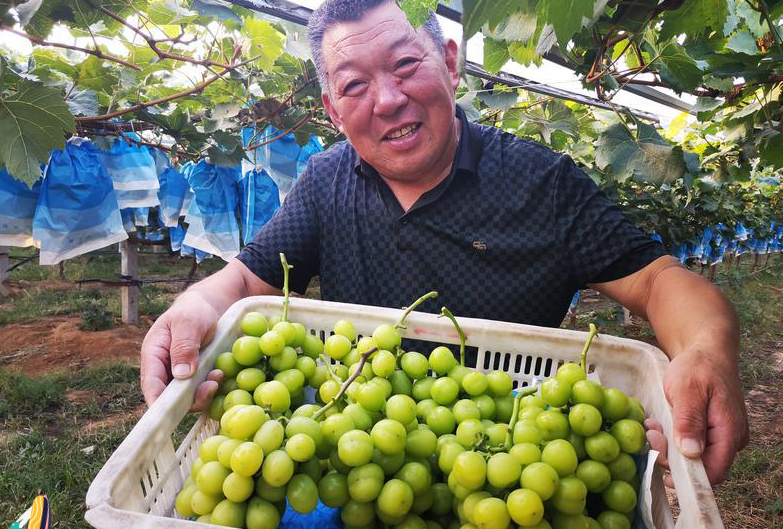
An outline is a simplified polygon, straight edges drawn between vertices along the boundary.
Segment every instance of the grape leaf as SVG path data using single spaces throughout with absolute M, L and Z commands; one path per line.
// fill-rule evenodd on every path
M 723 100 L 707 97 L 699 97 L 693 107 L 693 111 L 698 112 L 706 112 L 711 111 L 719 107 L 723 104 Z
M 695 61 L 687 52 L 684 47 L 679 44 L 673 39 L 666 41 L 657 41 L 651 38 L 652 33 L 648 31 L 646 38 L 648 46 L 648 51 L 653 58 L 651 65 L 658 70 L 661 77 L 673 90 L 679 92 L 692 90 L 699 86 L 704 74 Z
M 532 135 L 539 134 L 545 143 L 551 144 L 553 140 L 552 135 L 558 131 L 567 136 L 574 137 L 577 129 L 577 123 L 570 108 L 559 101 L 552 101 L 543 106 L 539 105 L 532 108 L 530 111 L 521 113 L 520 118 L 525 127 L 526 132 Z
M 507 111 L 518 101 L 518 93 L 516 89 L 503 89 L 496 86 L 494 90 L 490 92 L 482 92 L 478 93 L 478 98 L 487 106 L 495 110 Z
M 747 29 L 742 31 L 739 31 L 731 36 L 726 46 L 730 50 L 741 53 L 745 53 L 749 55 L 755 55 L 759 53 L 759 50 L 756 44 L 756 40 Z
M 760 13 L 751 7 L 750 3 L 745 0 L 736 0 L 736 13 L 738 17 L 742 18 L 745 22 L 749 31 L 757 38 L 761 38 L 769 32 L 769 28 L 763 20 Z
M 90 116 L 98 114 L 98 110 L 99 108 L 97 95 L 95 91 L 88 89 L 84 90 L 72 89 L 68 95 L 66 102 L 71 113 L 75 116 Z
M 15 8 L 17 12 L 19 19 L 20 26 L 24 26 L 29 23 L 29 22 L 41 6 L 43 4 L 43 0 L 29 0 L 25 2 L 16 6 Z
M 438 0 L 402 0 L 400 3 L 400 7 L 405 13 L 410 23 L 416 28 L 417 28 L 423 25 L 429 17 L 430 11 L 434 12 L 437 7 Z
M 624 29 L 629 32 L 635 33 L 641 30 L 650 20 L 652 14 L 652 10 L 657 6 L 659 0 L 638 0 L 629 2 L 621 2 L 618 6 L 612 18 L 613 23 L 621 23 Z
M 104 65 L 104 60 L 90 54 L 87 58 L 76 66 L 76 74 L 73 78 L 75 84 L 81 88 L 87 88 L 95 90 L 97 92 L 108 89 L 117 84 L 119 79 L 112 69 Z
M 207 154 L 210 163 L 217 166 L 228 167 L 235 167 L 242 162 L 243 159 L 246 159 L 246 154 L 241 145 L 230 150 L 224 150 L 216 146 L 212 146 L 207 149 Z
M 652 126 L 638 121 L 636 132 L 632 132 L 623 124 L 611 125 L 597 140 L 595 150 L 595 161 L 600 170 L 611 170 L 618 181 L 623 182 L 632 176 L 637 180 L 661 184 L 670 182 L 684 175 L 686 168 L 681 147 L 671 145 L 661 138 Z
M 484 61 L 483 65 L 485 70 L 491 74 L 495 74 L 499 72 L 503 66 L 510 58 L 508 47 L 505 42 L 497 41 L 485 36 L 484 41 Z
M 75 133 L 75 121 L 58 89 L 49 88 L 24 80 L 20 82 L 18 91 L 6 97 L 0 96 L 0 134 L 4 138 L 0 145 L 0 161 L 14 177 L 30 185 L 40 177 L 40 163 L 48 159 L 49 153 L 52 149 L 64 149 L 65 133 Z
M 510 15 L 518 11 L 528 11 L 529 0 L 463 0 L 462 22 L 463 26 L 463 38 L 467 40 L 476 33 L 481 30 L 481 28 L 486 22 L 491 29 Z
M 551 0 L 538 3 L 538 10 L 539 24 L 551 24 L 557 38 L 557 42 L 561 50 L 566 50 L 566 46 L 573 35 L 580 30 L 588 22 L 593 20 L 595 0 Z
M 672 11 L 666 11 L 663 17 L 663 25 L 660 32 L 660 39 L 665 40 L 681 34 L 687 34 L 691 36 L 705 33 L 710 28 L 722 31 L 729 13 L 728 6 L 726 0 L 686 0 L 680 8 Z
M 201 16 L 212 16 L 224 21 L 232 20 L 241 24 L 242 20 L 231 7 L 230 3 L 222 0 L 192 0 L 191 8 L 197 11 Z
M 522 44 L 518 42 L 513 42 L 508 45 L 508 50 L 511 57 L 514 61 L 524 66 L 527 66 L 533 63 L 540 65 L 542 60 L 541 55 L 537 53 L 536 42 L 531 40 L 526 44 Z
M 246 18 L 240 32 L 248 39 L 248 53 L 252 56 L 259 56 L 256 62 L 261 69 L 269 69 L 281 54 L 285 45 L 285 35 L 280 32 L 269 22 L 252 18 Z
M 537 19 L 536 14 L 520 11 L 511 15 L 497 24 L 494 28 L 489 29 L 487 35 L 496 40 L 501 40 L 511 42 L 527 43 L 535 33 L 537 25 Z

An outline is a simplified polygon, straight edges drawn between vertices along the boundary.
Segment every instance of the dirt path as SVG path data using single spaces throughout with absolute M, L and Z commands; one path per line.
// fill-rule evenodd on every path
M 119 325 L 106 331 L 83 331 L 79 329 L 80 318 L 76 316 L 59 316 L 0 326 L 0 365 L 17 369 L 28 375 L 46 373 L 56 370 L 75 370 L 82 367 L 120 360 L 138 365 L 141 344 L 151 322 L 144 318 L 140 326 L 128 325 Z

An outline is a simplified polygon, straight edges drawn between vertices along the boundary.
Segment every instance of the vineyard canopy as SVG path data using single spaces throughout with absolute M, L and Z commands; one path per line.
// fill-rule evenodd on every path
M 783 81 L 783 40 L 780 35 L 783 0 L 466 0 L 438 6 L 434 0 L 402 0 L 401 4 L 416 25 L 431 8 L 453 19 L 460 11 L 465 41 L 476 34 L 483 42 L 483 65 L 466 63 L 464 79 L 457 100 L 474 120 L 490 123 L 570 154 L 624 209 L 636 224 L 674 244 L 688 240 L 719 222 L 733 230 L 739 221 L 762 236 L 781 215 L 779 176 L 783 163 L 783 124 L 780 94 Z M 5 3 L 0 54 L 0 130 L 5 140 L 0 148 L 0 162 L 13 177 L 32 186 L 53 149 L 62 149 L 67 136 L 79 134 L 106 148 L 117 135 L 162 147 L 177 163 L 205 158 L 217 166 L 236 166 L 250 152 L 278 138 L 262 135 L 269 125 L 305 144 L 313 133 L 329 144 L 341 137 L 323 110 L 303 27 L 285 13 L 306 17 L 308 8 L 272 0 L 50 0 Z M 511 62 L 530 67 L 546 59 L 572 68 L 592 95 L 551 93 L 527 80 L 500 72 Z M 624 88 L 649 97 L 668 99 L 654 88 L 664 88 L 691 98 L 695 120 L 682 113 L 662 129 L 654 127 L 654 116 L 620 107 L 615 101 Z M 240 131 L 253 126 L 257 137 L 244 149 Z

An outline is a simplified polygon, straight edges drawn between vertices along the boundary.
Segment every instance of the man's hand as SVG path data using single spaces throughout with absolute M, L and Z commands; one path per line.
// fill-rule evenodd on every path
M 180 299 L 153 324 L 145 338 L 141 350 L 141 385 L 145 400 L 149 406 L 158 398 L 172 378 L 187 379 L 194 374 L 198 366 L 200 348 L 211 340 L 215 325 L 220 316 L 206 303 L 197 304 Z M 223 375 L 220 370 L 213 370 L 197 389 L 191 411 L 201 411 L 207 406 L 216 392 Z
M 673 410 L 674 443 L 683 454 L 691 459 L 701 457 L 710 483 L 714 485 L 724 480 L 738 451 L 747 446 L 749 433 L 744 399 L 735 370 L 729 366 L 718 365 L 714 355 L 704 354 L 697 351 L 686 351 L 675 356 L 667 369 L 664 381 L 665 394 Z
M 664 388 L 667 399 L 673 410 L 674 445 L 688 458 L 702 457 L 710 482 L 714 484 L 724 480 L 737 451 L 747 445 L 748 431 L 745 407 L 738 374 L 739 338 L 739 323 L 734 309 L 722 293 L 702 277 L 683 268 L 670 255 L 658 259 L 638 272 L 617 280 L 593 285 L 598 290 L 621 303 L 635 313 L 649 320 L 663 350 L 671 360 L 665 375 Z M 659 444 L 666 439 L 653 434 L 651 441 Z

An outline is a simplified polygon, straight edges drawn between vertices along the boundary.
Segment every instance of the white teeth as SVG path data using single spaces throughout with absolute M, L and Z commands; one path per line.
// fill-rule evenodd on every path
M 418 128 L 418 125 L 410 125 L 402 128 L 386 136 L 389 139 L 395 139 L 406 135 L 412 132 Z

